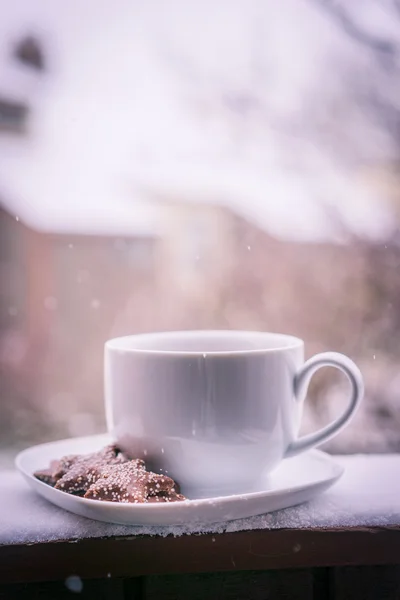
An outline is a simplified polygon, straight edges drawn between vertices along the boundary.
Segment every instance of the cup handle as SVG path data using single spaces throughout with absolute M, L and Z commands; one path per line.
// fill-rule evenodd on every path
M 308 360 L 302 367 L 295 376 L 294 381 L 294 393 L 297 401 L 301 401 L 305 398 L 310 380 L 314 373 L 321 367 L 329 366 L 337 368 L 343 372 L 349 380 L 351 385 L 351 394 L 349 403 L 344 413 L 331 423 L 318 431 L 301 437 L 290 444 L 285 454 L 285 457 L 291 457 L 325 442 L 332 438 L 335 435 L 347 424 L 355 412 L 359 405 L 363 396 L 364 388 L 362 375 L 355 363 L 343 354 L 332 352 L 318 354 Z

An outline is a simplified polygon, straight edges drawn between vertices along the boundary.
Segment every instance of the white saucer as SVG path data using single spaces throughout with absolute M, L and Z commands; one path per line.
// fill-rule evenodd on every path
M 82 516 L 101 521 L 132 525 L 176 525 L 188 523 L 214 523 L 249 517 L 289 507 L 307 501 L 328 488 L 341 477 L 344 469 L 329 456 L 321 451 L 313 450 L 293 458 L 284 460 L 270 476 L 261 480 L 257 486 L 258 491 L 242 494 L 164 504 L 123 504 L 84 499 L 55 489 L 41 482 L 33 476 L 33 472 L 47 466 L 52 459 L 71 454 L 87 453 L 96 451 L 110 442 L 111 438 L 106 434 L 80 438 L 75 438 L 34 446 L 20 453 L 16 459 L 16 465 L 30 486 L 43 497 L 59 507 Z

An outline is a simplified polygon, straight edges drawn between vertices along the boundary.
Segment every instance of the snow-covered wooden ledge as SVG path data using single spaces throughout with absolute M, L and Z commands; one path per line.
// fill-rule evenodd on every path
M 90 579 L 114 577 L 135 578 L 154 574 L 163 575 L 186 573 L 310 568 L 352 565 L 400 565 L 400 455 L 336 457 L 347 468 L 344 476 L 333 488 L 311 502 L 275 513 L 208 527 L 173 527 L 165 528 L 131 527 L 95 522 L 65 512 L 48 503 L 29 489 L 18 473 L 11 471 L 0 473 L 0 582 L 65 580 L 71 574 Z

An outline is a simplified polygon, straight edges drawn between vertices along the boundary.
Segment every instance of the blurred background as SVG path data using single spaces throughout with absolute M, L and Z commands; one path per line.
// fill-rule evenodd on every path
M 8 463 L 18 449 L 37 442 L 104 431 L 103 392 L 103 343 L 110 337 L 137 332 L 194 328 L 256 329 L 290 333 L 305 338 L 307 355 L 327 349 L 347 353 L 360 365 L 366 380 L 366 400 L 352 424 L 326 448 L 334 453 L 400 451 L 400 8 L 399 0 L 284 0 L 278 3 L 261 0 L 147 0 L 68 0 L 0 0 L 0 465 Z M 314 378 L 305 410 L 304 431 L 321 426 L 343 409 L 347 390 L 344 379 L 328 369 Z

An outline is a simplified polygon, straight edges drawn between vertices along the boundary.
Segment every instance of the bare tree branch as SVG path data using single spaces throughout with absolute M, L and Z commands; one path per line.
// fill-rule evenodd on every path
M 399 49 L 394 42 L 372 35 L 358 26 L 344 8 L 334 0 L 312 0 L 332 16 L 345 32 L 350 37 L 354 40 L 373 51 L 387 64 L 393 63 L 394 59 L 398 53 Z M 400 9 L 400 0 L 394 0 L 395 7 Z
M 400 0 L 392 0 L 394 9 L 398 17 L 400 17 Z

